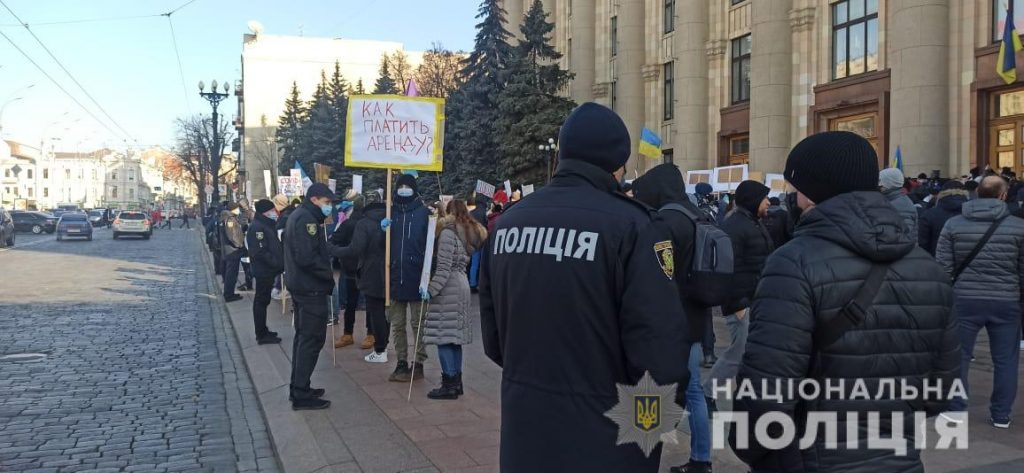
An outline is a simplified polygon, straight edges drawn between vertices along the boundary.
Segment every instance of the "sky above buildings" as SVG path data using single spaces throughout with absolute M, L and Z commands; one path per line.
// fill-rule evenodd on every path
M 233 86 L 240 77 L 241 36 L 249 31 L 247 25 L 252 19 L 261 23 L 266 34 L 398 41 L 408 50 L 426 50 L 436 41 L 451 49 L 471 50 L 479 0 L 288 0 L 0 0 L 0 101 L 3 138 L 39 146 L 40 140 L 60 137 L 55 149 L 72 152 L 100 147 L 173 145 L 175 117 L 210 112 L 210 105 L 198 95 L 197 81 L 226 80 Z M 222 103 L 220 111 L 230 118 L 238 112 L 234 97 Z M 17 49 L 16 45 L 80 103 L 80 107 Z M 44 47 L 14 18 L 11 11 L 29 26 Z M 50 56 L 46 49 L 71 73 L 70 77 Z M 160 15 L 173 11 L 169 18 Z

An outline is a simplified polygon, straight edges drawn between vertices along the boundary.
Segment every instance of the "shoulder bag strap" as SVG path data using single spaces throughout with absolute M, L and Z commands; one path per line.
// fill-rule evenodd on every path
M 814 339 L 815 351 L 819 352 L 836 342 L 850 329 L 862 323 L 879 291 L 890 265 L 874 264 L 870 272 L 858 290 L 855 296 L 840 310 L 839 314 L 815 330 Z
M 1005 216 L 993 222 L 977 244 L 961 263 L 954 270 L 952 277 L 952 281 L 955 283 L 956 281 L 969 264 L 974 260 L 984 246 L 991 238 L 997 229 L 1006 218 Z

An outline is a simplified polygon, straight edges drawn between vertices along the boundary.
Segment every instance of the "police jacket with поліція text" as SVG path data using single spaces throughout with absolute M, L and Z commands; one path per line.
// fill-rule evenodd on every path
M 287 289 L 291 292 L 302 295 L 328 295 L 332 293 L 335 284 L 328 245 L 323 224 L 325 217 L 319 208 L 306 199 L 290 214 L 285 230 L 283 240 L 284 244 L 285 282 Z
M 686 386 L 689 346 L 683 339 L 685 320 L 669 264 L 659 263 L 671 238 L 659 238 L 649 233 L 651 217 L 647 208 L 621 194 L 611 174 L 581 160 L 563 160 L 550 184 L 520 201 L 497 220 L 483 252 L 479 290 L 482 339 L 486 355 L 502 367 L 501 471 L 514 472 L 596 471 L 607 472 L 656 472 L 659 466 L 660 446 L 647 458 L 635 444 L 616 445 L 618 426 L 604 415 L 618 403 L 617 383 L 633 385 L 648 371 L 658 384 Z

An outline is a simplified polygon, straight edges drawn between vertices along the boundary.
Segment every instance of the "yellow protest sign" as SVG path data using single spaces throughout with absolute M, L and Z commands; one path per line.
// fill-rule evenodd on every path
M 442 171 L 443 164 L 444 108 L 444 99 L 437 98 L 390 95 L 363 95 L 350 97 L 347 117 L 344 158 L 346 167 L 414 170 L 423 171 Z

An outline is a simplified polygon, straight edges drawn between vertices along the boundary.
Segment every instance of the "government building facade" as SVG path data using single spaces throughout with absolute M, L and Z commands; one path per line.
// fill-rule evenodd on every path
M 889 165 L 899 146 L 907 175 L 938 171 L 944 176 L 965 174 L 974 166 L 1009 167 L 1019 174 L 1024 173 L 1024 83 L 1008 84 L 995 72 L 1007 1 L 1015 1 L 1015 24 L 1024 30 L 1024 0 L 542 0 L 555 29 L 553 43 L 563 55 L 562 65 L 576 75 L 566 93 L 578 103 L 594 101 L 611 107 L 623 117 L 633 137 L 634 154 L 626 168 L 630 178 L 663 161 L 676 163 L 683 171 L 746 163 L 753 172 L 781 173 L 790 148 L 809 134 L 831 130 L 848 130 L 862 135 L 876 147 L 881 167 Z M 636 152 L 642 127 L 653 129 L 662 138 L 663 160 L 640 157 Z M 533 0 L 503 0 L 510 29 L 515 35 Z M 1017 63 L 1024 65 L 1024 55 L 1017 55 Z

